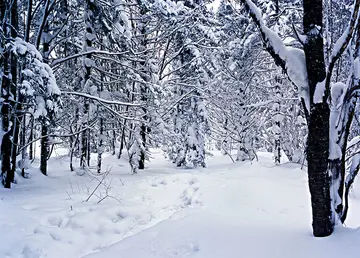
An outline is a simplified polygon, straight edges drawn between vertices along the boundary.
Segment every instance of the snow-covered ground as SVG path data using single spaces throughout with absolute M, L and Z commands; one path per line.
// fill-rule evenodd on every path
M 320 239 L 312 238 L 309 196 L 306 172 L 301 170 L 298 165 L 288 163 L 277 167 L 273 166 L 270 154 L 263 153 L 259 155 L 260 162 L 232 163 L 229 157 L 218 155 L 209 158 L 207 169 L 178 169 L 164 159 L 159 151 L 155 151 L 153 160 L 148 164 L 148 168 L 139 175 L 128 175 L 129 168 L 124 161 L 108 155 L 104 160 L 105 166 L 112 170 L 107 177 L 79 176 L 68 170 L 68 161 L 66 155 L 51 158 L 48 177 L 42 176 L 37 170 L 33 170 L 31 179 L 18 179 L 19 183 L 11 190 L 0 189 L 0 258 L 36 258 L 45 257 L 56 258 L 60 257 L 113 258 L 181 257 L 232 258 L 304 258 L 308 257 L 321 258 L 343 257 L 352 258 L 359 257 L 360 249 L 360 232 L 357 228 L 360 224 L 360 204 L 357 200 L 356 191 L 360 185 L 355 184 L 347 227 L 338 228 L 331 237 Z M 96 188 L 102 179 L 102 184 Z

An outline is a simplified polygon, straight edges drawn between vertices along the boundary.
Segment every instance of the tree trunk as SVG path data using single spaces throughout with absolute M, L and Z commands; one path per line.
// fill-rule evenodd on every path
M 17 59 L 15 55 L 12 55 L 7 48 L 2 57 L 3 65 L 3 73 L 1 89 L 2 103 L 1 112 L 3 136 L 1 146 L 1 157 L 2 163 L 1 172 L 2 182 L 5 188 L 11 188 L 11 184 L 14 180 L 14 172 L 11 168 L 11 162 L 12 144 L 10 136 L 13 131 L 11 130 L 10 126 L 12 105 L 10 99 L 12 97 L 16 97 L 17 69 Z M 7 39 L 5 43 L 9 43 L 8 40 L 17 36 L 18 23 L 17 0 L 13 0 L 10 6 L 11 9 L 6 11 L 6 5 L 0 5 L 1 9 L 1 15 L 3 19 L 3 30 Z M 10 96 L 15 93 L 15 96 Z
M 70 171 L 74 172 L 72 171 L 74 171 L 73 164 L 73 157 L 75 145 L 74 138 L 72 135 L 70 138 L 70 152 L 69 156 L 70 162 L 69 160 Z
M 16 114 L 13 118 L 12 138 L 11 160 L 11 173 L 14 174 L 15 174 L 17 162 L 17 154 L 19 139 L 20 128 L 22 121 L 22 117 L 17 117 L 17 115 Z M 20 108 L 16 108 L 18 112 L 19 111 L 21 110 L 21 106 Z
M 277 75 L 275 78 L 275 84 L 276 82 L 275 89 L 276 103 L 274 112 L 275 112 L 274 124 L 275 130 L 275 147 L 275 163 L 276 165 L 280 165 L 281 157 L 281 122 L 279 117 L 281 114 L 280 115 L 281 110 L 280 105 L 281 105 L 280 100 L 282 97 L 281 93 L 280 88 L 281 79 Z
M 25 164 L 27 164 L 28 160 L 27 162 L 28 157 L 27 152 L 27 148 L 25 147 L 26 141 L 26 116 L 24 113 L 24 116 L 22 120 L 22 125 L 21 129 L 22 129 L 20 141 L 20 145 L 22 148 L 21 154 L 22 160 L 21 175 L 24 179 L 26 176 L 25 171 L 26 167 Z
M 329 142 L 329 126 L 330 110 L 326 100 L 324 99 L 319 103 L 314 103 L 314 97 L 317 84 L 324 81 L 326 76 L 322 31 L 322 0 L 303 0 L 304 12 L 303 23 L 305 36 L 307 36 L 307 40 L 304 45 L 310 95 L 310 108 L 308 126 L 308 146 L 307 150 L 308 170 L 309 186 L 311 197 L 313 224 L 312 222 L 314 236 L 319 237 L 329 236 L 333 232 L 334 226 L 334 217 L 332 213 L 331 206 L 330 186 L 331 182 L 328 172 Z
M 93 44 L 96 38 L 94 26 L 98 17 L 99 10 L 95 2 L 91 0 L 85 0 L 85 7 L 84 18 L 86 27 L 85 36 L 84 51 L 89 51 L 93 50 Z M 88 128 L 81 133 L 80 165 L 83 170 L 87 164 L 88 166 L 90 162 L 90 138 L 89 136 L 90 132 Z M 90 80 L 93 62 L 91 53 L 88 53 L 83 60 L 83 72 L 81 84 L 81 90 L 86 92 L 91 88 L 88 84 Z M 83 110 L 83 114 L 82 127 L 83 129 L 88 126 L 89 112 L 90 104 L 90 100 L 86 98 L 84 103 Z
M 5 188 L 11 188 L 12 177 L 11 172 L 10 165 L 11 151 L 10 153 L 11 147 L 10 137 L 9 124 L 9 113 L 10 103 L 6 101 L 5 100 L 2 104 L 1 112 L 2 122 L 2 129 L 4 133 L 1 144 L 1 168 L 2 182 Z M 10 81 L 7 77 L 8 76 L 4 76 L 3 79 L 3 89 L 5 88 Z M 5 61 L 7 61 L 6 59 L 5 57 Z
M 47 137 L 48 132 L 48 128 L 45 121 L 42 121 L 41 130 L 41 145 L 40 152 L 41 150 L 40 159 L 40 171 L 45 175 L 47 175 L 47 168 L 48 150 L 48 135 Z
M 333 231 L 334 225 L 334 220 L 331 209 L 331 204 L 330 187 L 331 179 L 328 173 L 329 139 L 329 106 L 325 103 L 319 103 L 321 104 L 314 105 L 310 114 L 307 155 L 308 165 L 308 170 L 309 186 L 311 197 L 313 224 L 313 234 L 317 237 L 322 237 L 330 235 Z
M 87 154 L 88 146 L 88 141 L 87 134 L 87 130 L 84 130 L 81 134 L 81 140 L 80 157 L 80 165 L 82 169 L 85 169 L 87 163 L 87 159 L 88 153 Z M 86 123 L 85 123 L 82 125 L 83 129 L 86 125 Z M 87 107 L 86 103 L 84 108 L 88 108 Z
M 145 155 L 146 141 L 146 134 L 147 128 L 145 124 L 143 123 L 141 126 L 140 131 L 141 129 L 140 134 L 142 142 L 141 141 L 142 147 L 143 148 L 140 152 L 140 157 L 139 164 L 138 168 L 140 169 L 144 169 L 145 167 L 145 159 L 146 153 Z
M 125 121 L 122 129 L 122 131 L 120 143 L 118 157 L 119 160 L 121 157 L 125 142 Z
M 111 139 L 112 153 L 113 157 L 116 153 L 116 149 L 115 145 L 116 141 L 116 134 L 115 130 L 112 130 L 112 139 Z
M 101 173 L 102 159 L 103 148 L 104 126 L 104 119 L 102 118 L 100 118 L 99 125 L 100 129 L 98 141 L 99 141 L 98 145 L 98 149 L 97 166 L 97 172 L 100 173 Z
M 35 158 L 34 149 L 34 144 L 36 143 L 32 143 L 32 142 L 34 138 L 33 136 L 34 132 L 34 119 L 32 118 L 30 126 L 30 130 L 29 143 L 30 141 L 29 150 L 29 159 L 32 160 Z

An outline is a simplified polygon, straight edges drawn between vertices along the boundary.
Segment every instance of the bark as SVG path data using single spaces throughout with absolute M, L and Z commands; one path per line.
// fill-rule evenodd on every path
M 19 139 L 20 128 L 22 121 L 22 117 L 17 117 L 17 115 L 16 114 L 13 118 L 12 137 L 11 159 L 11 174 L 14 175 L 16 170 L 17 162 L 17 155 Z M 16 107 L 17 111 L 21 111 L 21 107 Z
M 121 158 L 122 152 L 124 148 L 125 142 L 125 125 L 126 121 L 124 121 L 124 126 L 122 127 L 122 131 L 120 143 L 118 157 L 119 160 Z
M 32 118 L 30 126 L 30 130 L 29 143 L 30 141 L 29 150 L 29 159 L 32 160 L 35 158 L 34 148 L 34 144 L 36 143 L 32 143 L 32 142 L 34 138 L 34 119 Z
M 69 163 L 70 171 L 74 172 L 72 171 L 74 171 L 73 162 L 74 146 L 72 145 L 74 145 L 73 141 L 73 137 L 71 137 L 70 142 L 70 161 Z
M 2 122 L 2 129 L 4 133 L 1 145 L 1 157 L 2 163 L 1 168 L 2 182 L 5 188 L 10 188 L 11 184 L 14 180 L 14 170 L 11 169 L 11 165 L 12 143 L 10 137 L 13 132 L 14 124 L 10 129 L 10 121 L 14 119 L 11 112 L 13 107 L 12 103 L 10 100 L 13 94 L 16 98 L 17 69 L 17 59 L 15 55 L 11 54 L 7 49 L 3 55 L 3 75 L 1 89 L 1 95 L 3 99 L 1 110 Z M 5 34 L 9 38 L 15 38 L 17 34 L 18 25 L 17 0 L 13 0 L 10 6 L 6 5 L 2 6 L 1 16 L 5 19 L 3 30 Z M 6 8 L 10 8 L 10 10 Z
M 73 159 L 74 153 L 79 141 L 79 135 L 79 134 L 75 136 L 77 137 L 71 137 L 70 140 L 70 169 L 72 171 L 74 171 L 73 163 Z M 77 130 L 76 128 L 75 130 Z M 72 130 L 71 131 L 72 133 Z
M 147 128 L 145 124 L 144 123 L 141 125 L 141 129 L 140 134 L 142 142 L 141 143 L 143 148 L 140 152 L 140 158 L 138 168 L 140 169 L 144 169 L 145 167 L 145 157 L 146 139 L 146 134 Z
M 2 105 L 1 111 L 2 121 L 2 130 L 3 130 L 5 134 L 3 136 L 1 146 L 1 168 L 2 182 L 5 188 L 10 188 L 11 186 L 11 182 L 12 182 L 10 173 L 11 173 L 10 165 L 11 151 L 10 153 L 11 147 L 10 137 L 9 124 L 9 115 L 10 103 L 5 100 Z M 5 86 L 6 87 L 10 80 L 6 79 L 8 78 L 3 78 L 3 90 Z M 6 62 L 6 57 L 5 60 Z
M 40 171 L 45 175 L 47 175 L 47 163 L 49 155 L 49 147 L 48 128 L 47 118 L 42 116 L 41 120 L 41 137 L 40 146 L 41 144 L 40 151 Z M 49 52 L 49 47 L 50 49 L 49 43 L 47 38 L 46 36 L 43 42 L 43 47 L 42 54 L 44 58 L 44 61 L 48 60 Z M 43 31 L 45 34 L 49 33 L 49 25 L 48 21 L 44 21 L 44 26 Z M 44 12 L 47 12 L 48 7 L 44 7 Z M 44 17 L 47 16 L 47 14 L 44 14 Z
M 103 146 L 104 123 L 104 119 L 102 118 L 100 118 L 99 125 L 100 129 L 98 143 L 98 149 L 97 166 L 97 172 L 100 173 L 101 173 L 102 160 Z
M 281 140 L 280 142 L 281 136 L 280 130 L 281 128 L 281 123 L 278 119 L 278 117 L 276 117 L 275 120 L 275 129 L 276 127 L 275 136 L 275 164 L 278 165 L 280 164 L 281 156 Z M 277 75 L 275 78 L 276 85 L 275 88 L 275 93 L 277 98 L 279 98 L 276 102 L 277 105 L 275 110 L 275 115 L 279 115 L 280 113 L 280 98 L 282 97 L 281 95 L 280 86 L 281 80 Z
M 304 13 L 303 20 L 304 30 L 307 40 L 304 45 L 310 95 L 310 111 L 308 125 L 308 145 L 307 149 L 308 169 L 309 187 L 311 196 L 313 227 L 313 232 L 314 236 L 319 237 L 329 236 L 333 232 L 334 226 L 334 217 L 331 210 L 330 185 L 331 181 L 328 172 L 329 142 L 329 126 L 330 110 L 325 98 L 321 103 L 313 103 L 314 95 L 316 87 L 318 83 L 324 81 L 326 76 L 323 47 L 322 28 L 322 0 L 303 0 Z
M 27 148 L 25 148 L 26 140 L 26 117 L 25 114 L 22 120 L 22 128 L 21 132 L 20 145 L 22 148 L 21 154 L 22 160 L 21 174 L 24 179 L 26 175 L 25 172 L 25 164 L 27 161 L 28 157 L 27 152 Z
M 27 42 L 29 42 L 30 36 L 31 25 L 32 17 L 32 10 L 33 0 L 28 0 L 27 11 L 27 16 L 25 32 L 24 39 Z
M 114 156 L 116 153 L 116 149 L 115 145 L 116 141 L 116 134 L 115 130 L 112 130 L 112 136 L 111 143 L 112 155 Z
M 40 158 L 40 171 L 45 175 L 47 175 L 47 168 L 48 150 L 48 136 L 47 138 L 48 132 L 48 128 L 45 121 L 42 121 L 41 130 L 41 144 L 40 153 L 41 151 Z

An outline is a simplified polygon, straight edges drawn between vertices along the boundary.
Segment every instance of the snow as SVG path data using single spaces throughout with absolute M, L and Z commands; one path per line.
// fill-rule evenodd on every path
M 353 138 L 347 143 L 347 147 L 348 149 L 354 146 L 360 142 L 360 136 L 356 136 Z
M 21 55 L 25 55 L 28 52 L 32 55 L 37 59 L 41 61 L 42 61 L 42 56 L 36 48 L 35 46 L 29 43 L 18 37 L 17 37 L 12 44 L 12 51 L 17 54 Z
M 341 36 L 336 42 L 332 50 L 332 56 L 330 57 L 334 58 L 337 54 L 338 55 L 346 40 L 350 32 L 350 28 L 348 27 L 347 27 Z
M 344 83 L 340 82 L 337 82 L 331 85 L 331 93 L 332 105 L 335 107 L 342 103 L 342 99 L 346 88 L 346 86 Z
M 345 184 L 349 184 L 350 181 L 353 180 L 358 172 L 358 169 L 357 169 L 360 162 L 360 154 L 358 153 L 354 155 L 351 160 L 351 164 L 350 166 L 349 173 L 346 177 L 345 182 Z
M 46 117 L 47 114 L 46 105 L 43 97 L 39 96 L 36 96 L 36 105 L 37 103 L 36 109 L 34 113 L 34 117 L 37 118 L 42 117 Z
M 109 154 L 104 154 L 104 169 L 111 168 L 111 172 L 88 202 L 85 201 L 103 176 L 94 178 L 87 174 L 81 177 L 68 170 L 68 158 L 63 149 L 55 149 L 56 157 L 52 157 L 49 162 L 49 177 L 44 177 L 37 169 L 31 168 L 31 179 L 17 178 L 18 182 L 12 190 L 0 189 L 0 242 L 0 257 L 10 258 L 70 257 L 102 258 L 175 257 L 203 257 L 210 258 L 227 257 L 268 258 L 307 257 L 328 258 L 344 256 L 349 257 L 357 257 L 360 247 L 357 243 L 360 236 L 358 215 L 360 211 L 359 202 L 352 197 L 349 218 L 347 222 L 348 228 L 338 227 L 334 235 L 323 239 L 315 239 L 311 234 L 311 214 L 306 172 L 301 170 L 298 165 L 287 163 L 274 167 L 271 153 L 259 153 L 259 162 L 242 162 L 232 163 L 229 157 L 216 153 L 208 159 L 208 169 L 178 169 L 164 159 L 158 150 L 153 150 L 154 158 L 145 170 L 138 175 L 129 175 L 130 170 L 126 160 L 118 160 Z M 109 197 L 98 203 L 107 193 Z
M 314 94 L 313 98 L 314 104 L 323 102 L 323 98 L 325 93 L 325 79 L 322 81 L 317 83 Z
M 354 61 L 354 77 L 355 79 L 359 79 L 360 77 L 360 62 L 359 57 L 356 57 Z
M 279 36 L 279 35 L 267 27 L 264 23 L 261 13 L 260 9 L 250 0 L 245 0 L 251 11 L 255 16 L 258 21 L 262 31 L 265 35 L 266 39 L 271 46 L 274 50 L 277 55 L 286 63 L 286 71 L 288 75 L 291 80 L 298 88 L 299 96 L 304 99 L 305 103 L 307 109 L 310 110 L 310 104 L 308 84 L 307 76 L 306 61 L 305 55 L 303 50 L 297 48 L 285 46 L 283 40 Z
M 337 141 L 338 137 L 338 127 L 341 107 L 345 93 L 346 86 L 343 82 L 339 82 L 331 84 L 331 104 L 330 121 L 329 136 L 330 134 L 329 149 L 329 159 L 337 159 L 341 158 L 342 154 L 341 148 Z M 318 96 L 318 100 L 322 99 L 322 95 L 320 99 L 321 94 L 316 90 L 319 89 L 323 92 L 325 88 L 325 80 L 320 85 L 318 84 L 315 91 L 314 100 L 315 102 L 315 97 Z

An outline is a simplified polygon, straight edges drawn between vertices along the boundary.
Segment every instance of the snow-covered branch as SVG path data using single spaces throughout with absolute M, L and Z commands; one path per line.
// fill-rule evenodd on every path
M 61 58 L 55 60 L 51 63 L 51 67 L 54 69 L 59 65 L 70 60 L 85 56 L 91 54 L 96 54 L 111 55 L 120 56 L 128 53 L 131 51 L 117 52 L 111 52 L 99 50 L 90 50 L 92 51 L 88 51 L 72 55 L 67 57 Z
M 241 0 L 247 10 L 259 29 L 267 51 L 268 51 L 273 58 L 276 64 L 282 68 L 287 74 L 289 78 L 298 88 L 299 92 L 299 96 L 304 100 L 306 109 L 310 111 L 310 105 L 306 66 L 305 57 L 303 50 L 296 48 L 286 46 L 280 37 L 273 31 L 266 26 L 262 18 L 261 12 L 259 8 L 250 0 Z
M 77 92 L 62 91 L 62 94 L 73 95 L 74 95 L 90 99 L 100 102 L 104 104 L 114 105 L 127 106 L 138 107 L 142 107 L 142 105 L 137 103 L 129 103 L 117 101 L 107 100 L 99 97 L 93 96 L 89 94 Z
M 338 39 L 333 48 L 328 67 L 325 85 L 325 97 L 329 96 L 330 94 L 330 85 L 332 73 L 333 70 L 336 62 L 341 56 L 344 52 L 351 41 L 352 37 L 353 38 L 356 27 L 357 26 L 359 26 L 359 16 L 360 0 L 355 0 L 354 3 L 354 10 L 353 10 L 351 18 L 348 25 L 344 31 L 341 37 Z

